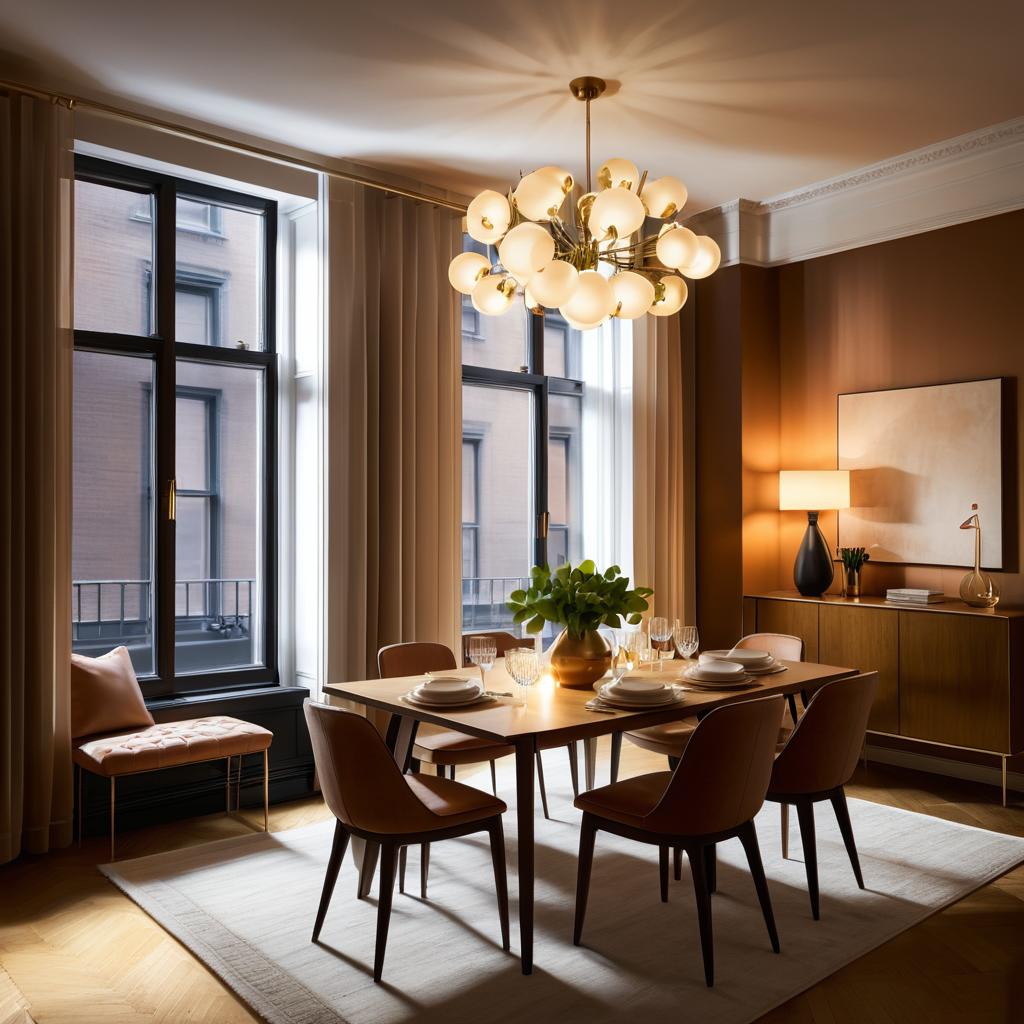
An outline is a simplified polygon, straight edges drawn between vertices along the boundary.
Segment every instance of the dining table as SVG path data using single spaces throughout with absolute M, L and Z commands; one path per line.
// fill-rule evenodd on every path
M 594 691 L 561 687 L 547 674 L 531 689 L 525 706 L 512 697 L 499 697 L 490 702 L 460 707 L 427 707 L 410 703 L 403 698 L 425 678 L 417 676 L 330 683 L 324 686 L 325 695 L 386 713 L 385 738 L 403 772 L 409 769 L 418 724 L 429 723 L 514 747 L 515 759 L 520 942 L 522 973 L 531 974 L 534 961 L 534 905 L 535 753 L 581 741 L 584 747 L 586 788 L 594 789 L 597 739 L 694 716 L 699 718 L 717 708 L 740 701 L 775 695 L 803 694 L 805 701 L 818 686 L 856 674 L 858 669 L 806 662 L 780 662 L 785 670 L 751 678 L 750 686 L 726 691 L 684 690 L 681 700 L 668 706 L 595 711 L 586 706 L 596 695 Z M 685 684 L 680 674 L 697 661 L 676 659 L 634 671 L 629 675 Z M 515 685 L 501 658 L 486 675 L 487 691 L 515 693 Z M 443 673 L 469 675 L 479 672 L 472 668 Z

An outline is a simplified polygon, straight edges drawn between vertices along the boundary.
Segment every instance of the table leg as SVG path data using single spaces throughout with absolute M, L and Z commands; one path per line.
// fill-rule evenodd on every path
M 533 958 L 534 866 L 534 774 L 535 742 L 532 736 L 521 738 L 516 744 L 516 783 L 517 791 L 519 908 L 522 967 L 522 974 L 527 975 L 532 974 Z
M 596 782 L 597 738 L 588 738 L 583 740 L 585 769 L 585 778 L 586 788 L 588 791 L 595 788 Z

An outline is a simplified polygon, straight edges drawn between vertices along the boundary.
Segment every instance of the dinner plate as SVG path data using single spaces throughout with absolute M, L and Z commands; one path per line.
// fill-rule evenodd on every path
M 684 685 L 696 689 L 708 691 L 728 691 L 748 688 L 759 684 L 751 676 L 745 675 L 740 680 L 718 681 L 703 680 L 684 674 Z
M 746 649 L 738 650 L 712 650 L 703 652 L 700 656 L 701 661 L 708 660 L 726 661 L 738 664 L 746 668 L 757 667 L 765 667 L 772 664 L 774 660 L 770 652 Z
M 697 673 L 707 679 L 728 681 L 736 679 L 744 675 L 744 668 L 735 662 L 713 661 L 709 662 L 703 662 L 692 665 L 684 671 L 684 676 L 693 673 Z
M 766 668 L 761 668 L 747 667 L 746 672 L 751 675 L 768 675 L 787 671 L 787 666 L 778 662 L 774 662 Z
M 662 692 L 652 697 L 636 697 L 624 695 L 611 690 L 611 684 L 605 684 L 598 692 L 601 699 L 608 702 L 613 702 L 618 705 L 633 708 L 641 708 L 658 707 L 676 702 L 679 698 L 678 691 L 673 687 L 664 687 Z
M 444 703 L 465 701 L 480 693 L 482 688 L 479 680 L 455 677 L 433 678 L 419 685 L 412 691 L 418 697 L 426 701 L 439 704 Z
M 655 703 L 647 702 L 641 703 L 629 702 L 613 697 L 607 697 L 600 693 L 587 704 L 588 707 L 603 708 L 611 708 L 630 711 L 645 710 L 654 710 L 668 707 L 683 702 L 686 698 L 681 690 L 674 688 L 670 699 Z
M 456 708 L 465 708 L 494 702 L 497 698 L 488 694 L 480 693 L 471 698 L 457 702 L 446 701 L 442 703 L 430 702 L 417 698 L 413 691 L 400 697 L 402 701 L 418 708 L 437 710 Z
M 628 697 L 634 696 L 638 699 L 653 699 L 663 695 L 669 688 L 664 682 L 642 677 L 631 677 L 627 676 L 622 679 L 614 682 L 606 684 L 602 687 L 617 696 Z

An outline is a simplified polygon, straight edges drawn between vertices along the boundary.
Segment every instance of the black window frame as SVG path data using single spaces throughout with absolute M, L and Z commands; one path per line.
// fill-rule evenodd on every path
M 188 694 L 211 693 L 278 685 L 277 640 L 278 570 L 278 373 L 276 343 L 276 283 L 277 203 L 273 200 L 76 153 L 75 178 L 79 180 L 153 196 L 155 247 L 151 289 L 155 284 L 155 301 L 149 304 L 155 318 L 148 335 L 75 329 L 75 349 L 147 357 L 153 362 L 156 490 L 153 521 L 154 546 L 152 596 L 154 628 L 154 675 L 139 679 L 146 699 Z M 175 607 L 176 587 L 174 523 L 169 514 L 175 470 L 175 408 L 179 390 L 176 379 L 177 360 L 184 360 L 263 369 L 263 467 L 262 520 L 264 527 L 262 562 L 263 587 L 262 666 L 175 674 Z M 262 348 L 232 348 L 175 341 L 177 273 L 176 244 L 178 228 L 177 197 L 187 198 L 262 213 L 264 226 L 263 325 Z

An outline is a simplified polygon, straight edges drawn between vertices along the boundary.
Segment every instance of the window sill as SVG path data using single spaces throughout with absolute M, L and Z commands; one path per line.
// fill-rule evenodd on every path
M 182 711 L 194 712 L 196 718 L 214 714 L 230 714 L 233 707 L 249 710 L 260 708 L 274 708 L 301 705 L 309 696 L 308 687 L 275 684 L 267 686 L 255 686 L 250 688 L 191 694 L 162 695 L 146 700 L 146 706 L 157 718 L 166 713 L 168 721 Z

